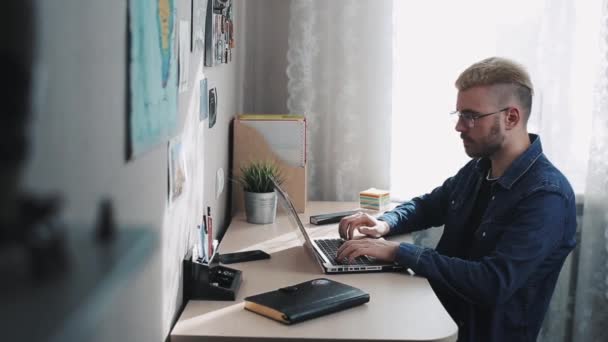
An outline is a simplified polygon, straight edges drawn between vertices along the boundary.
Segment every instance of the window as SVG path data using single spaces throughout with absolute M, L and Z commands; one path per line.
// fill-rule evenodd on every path
M 492 1 L 473 0 L 456 2 L 440 1 L 411 2 L 394 1 L 394 62 L 391 167 L 391 190 L 395 198 L 403 200 L 429 192 L 459 170 L 469 159 L 465 153 L 460 139 L 448 114 L 455 109 L 456 98 L 455 79 L 469 65 L 484 58 L 497 55 L 514 59 L 527 67 L 535 87 L 534 103 L 528 128 L 531 133 L 540 133 L 545 153 L 567 176 L 577 192 L 584 192 L 587 167 L 595 77 L 598 69 L 601 1 L 597 0 L 581 2 L 561 1 L 542 0 Z

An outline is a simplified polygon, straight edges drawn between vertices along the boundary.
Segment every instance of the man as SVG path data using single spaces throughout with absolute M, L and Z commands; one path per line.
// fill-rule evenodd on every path
M 338 252 L 338 260 L 365 255 L 396 262 L 427 278 L 444 306 L 459 326 L 459 341 L 535 341 L 565 258 L 574 247 L 576 223 L 575 198 L 572 188 L 560 171 L 553 166 L 542 152 L 540 137 L 527 133 L 526 125 L 531 111 L 533 87 L 525 69 L 512 61 L 494 57 L 475 63 L 463 72 L 457 80 L 456 130 L 460 133 L 466 153 L 472 158 L 457 174 L 429 193 L 402 204 L 378 218 L 361 213 L 342 219 L 339 226 L 340 235 L 347 239 Z M 418 230 L 444 225 L 444 232 L 435 250 L 409 244 L 369 238 L 355 239 L 356 233 L 375 238 Z

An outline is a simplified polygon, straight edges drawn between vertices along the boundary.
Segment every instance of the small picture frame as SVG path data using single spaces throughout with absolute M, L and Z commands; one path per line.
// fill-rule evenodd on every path
M 217 92 L 216 88 L 213 88 L 209 90 L 209 128 L 213 128 L 216 122 L 217 118 L 217 109 L 218 99 Z

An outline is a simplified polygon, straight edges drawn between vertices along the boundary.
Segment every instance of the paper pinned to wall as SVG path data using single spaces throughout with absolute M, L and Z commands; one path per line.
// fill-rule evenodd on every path
M 191 51 L 203 51 L 205 46 L 204 40 L 205 30 L 205 25 L 207 5 L 207 0 L 192 0 L 191 7 L 192 12 L 191 17 L 192 22 L 191 43 Z
M 184 92 L 188 90 L 189 74 L 189 66 L 190 44 L 190 25 L 189 21 L 185 20 L 181 20 L 179 24 L 179 44 L 178 42 L 179 50 L 179 93 Z
M 169 202 L 172 203 L 182 194 L 187 178 L 187 174 L 182 146 L 181 135 L 170 140 L 168 144 L 168 155 L 169 195 Z

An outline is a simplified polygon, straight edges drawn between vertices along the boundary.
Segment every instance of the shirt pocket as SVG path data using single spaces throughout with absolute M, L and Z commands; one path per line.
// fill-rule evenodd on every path
M 491 254 L 496 248 L 498 241 L 504 230 L 504 222 L 498 219 L 489 218 L 483 221 L 475 232 L 474 234 L 471 254 L 476 257 L 482 257 Z
M 445 225 L 451 226 L 454 225 L 458 225 L 462 220 L 463 213 L 462 206 L 462 201 L 460 201 L 456 198 L 450 198 L 447 205 L 447 215 Z

